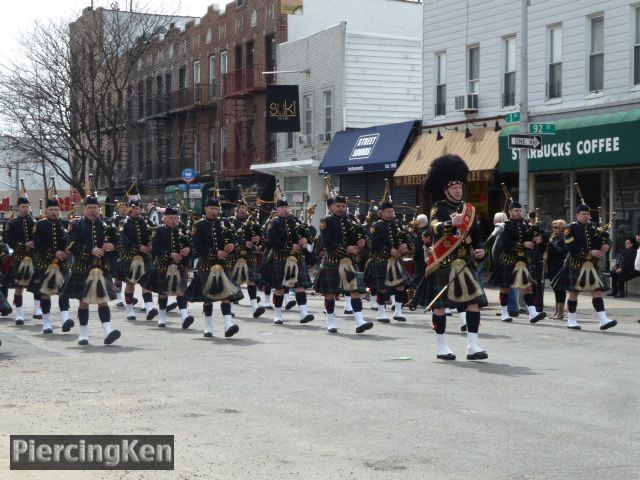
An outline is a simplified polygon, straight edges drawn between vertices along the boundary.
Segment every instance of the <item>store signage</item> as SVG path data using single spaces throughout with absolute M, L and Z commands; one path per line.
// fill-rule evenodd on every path
M 380 135 L 378 132 L 373 134 L 368 134 L 359 136 L 356 141 L 351 153 L 348 160 L 363 160 L 369 158 L 373 153 L 376 144 L 377 144 Z
M 570 157 L 576 154 L 579 156 L 587 156 L 596 154 L 620 152 L 621 148 L 620 137 L 601 137 L 581 140 L 574 142 L 570 141 L 554 143 L 547 143 L 539 150 L 529 152 L 529 158 L 533 159 L 540 158 L 555 158 Z M 511 158 L 515 161 L 519 159 L 518 154 L 516 150 L 512 150 Z
M 300 132 L 300 127 L 299 96 L 298 85 L 267 85 L 267 130 L 270 132 Z

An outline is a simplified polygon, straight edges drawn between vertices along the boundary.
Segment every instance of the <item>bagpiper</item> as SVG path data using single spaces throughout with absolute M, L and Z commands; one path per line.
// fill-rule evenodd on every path
M 80 303 L 78 310 L 78 319 L 80 326 L 78 345 L 89 345 L 88 323 L 89 319 L 89 305 L 98 304 L 98 315 L 101 322 L 104 334 L 104 344 L 111 344 L 121 337 L 121 332 L 111 327 L 111 314 L 108 302 L 116 298 L 116 292 L 112 282 L 110 269 L 111 257 L 117 253 L 118 242 L 117 231 L 107 226 L 100 218 L 101 213 L 98 199 L 94 196 L 88 195 L 84 201 L 84 213 L 82 219 L 69 223 L 68 242 L 66 250 L 73 255 L 73 261 L 71 269 L 71 275 L 62 288 L 62 294 L 69 298 L 79 299 Z
M 221 206 L 218 198 L 208 198 L 205 204 L 205 217 L 192 225 L 192 237 L 194 252 L 197 258 L 197 271 L 191 284 L 188 289 L 188 296 L 192 302 L 202 301 L 205 319 L 204 337 L 213 337 L 213 302 L 220 301 L 220 307 L 225 326 L 225 337 L 229 338 L 239 332 L 239 326 L 233 323 L 230 301 L 239 301 L 243 296 L 239 286 L 229 279 L 230 272 L 228 260 L 236 248 L 234 232 L 225 225 L 220 217 Z
M 191 251 L 191 239 L 178 228 L 179 219 L 177 210 L 170 206 L 165 209 L 163 220 L 163 225 L 155 228 L 152 234 L 151 243 L 154 262 L 154 267 L 151 273 L 143 282 L 144 288 L 148 290 L 159 294 L 158 301 L 159 310 L 158 327 L 166 328 L 167 318 L 167 305 L 169 295 L 175 295 L 180 313 L 183 329 L 187 329 L 194 321 L 194 317 L 188 313 L 188 301 L 185 295 L 188 283 L 188 264 Z
M 46 203 L 45 214 L 43 218 L 36 222 L 34 228 L 35 258 L 34 256 L 35 271 L 28 290 L 41 296 L 41 307 L 43 314 L 43 334 L 53 334 L 53 323 L 51 319 L 51 296 L 58 295 L 62 321 L 62 332 L 68 332 L 76 324 L 69 318 L 69 298 L 61 292 L 61 288 L 69 276 L 69 261 L 70 254 L 67 250 L 67 231 L 60 217 L 60 205 L 58 200 L 54 198 L 49 198 Z
M 23 325 L 25 320 L 23 305 L 23 291 L 30 284 L 34 271 L 33 259 L 34 253 L 33 229 L 35 222 L 30 210 L 31 206 L 28 197 L 18 197 L 17 206 L 17 216 L 6 223 L 3 236 L 5 242 L 13 251 L 13 257 L 11 277 L 9 284 L 15 286 L 13 302 L 16 308 L 15 325 Z M 42 319 L 40 304 L 40 296 L 38 292 L 34 296 L 34 303 L 33 318 Z
M 127 320 L 136 320 L 134 305 L 134 290 L 136 284 L 143 285 L 146 277 L 150 274 L 152 268 L 151 249 L 151 238 L 152 230 L 141 214 L 140 200 L 133 199 L 128 202 L 128 214 L 120 226 L 120 237 L 121 241 L 119 250 L 121 266 L 120 275 L 122 281 L 127 282 L 124 292 Z M 158 311 L 153 305 L 152 292 L 142 286 L 142 295 L 147 320 L 152 320 L 158 315 Z
M 114 285 L 117 290 L 116 306 L 123 307 L 126 305 L 125 296 L 125 288 L 123 288 L 123 280 L 119 274 L 125 266 L 121 264 L 123 258 L 121 257 L 114 260 L 114 264 L 112 267 L 112 273 L 114 276 Z M 107 219 L 107 223 L 109 223 L 116 228 L 120 229 L 128 217 L 129 211 L 128 201 L 116 201 L 116 208 L 113 216 L 109 219 Z M 127 316 L 129 316 L 129 311 L 127 308 Z
M 599 260 L 609 251 L 611 243 L 609 236 L 595 226 L 590 220 L 590 207 L 583 201 L 577 208 L 575 220 L 565 230 L 565 243 L 569 252 L 563 267 L 552 281 L 553 289 L 564 289 L 569 292 L 567 303 L 568 315 L 567 328 L 574 330 L 581 330 L 576 314 L 579 292 L 591 292 L 592 304 L 598 315 L 599 319 L 600 330 L 605 330 L 617 326 L 617 321 L 609 319 L 605 309 L 603 295 L 603 283 L 600 277 Z
M 532 229 L 523 217 L 522 206 L 519 202 L 511 200 L 509 207 L 509 218 L 504 225 L 504 231 L 500 234 L 501 252 L 499 259 L 499 274 L 496 281 L 500 289 L 499 297 L 501 308 L 501 319 L 505 322 L 511 322 L 512 320 L 507 308 L 509 291 L 512 288 L 520 289 L 523 293 L 523 297 L 528 309 L 530 323 L 536 323 L 546 317 L 546 313 L 537 309 L 532 287 L 532 283 L 537 280 L 531 274 L 531 253 L 542 241 L 542 236 Z
M 324 304 L 327 320 L 327 329 L 329 333 L 338 333 L 335 315 L 335 307 L 336 295 L 343 293 L 350 296 L 353 313 L 356 320 L 356 333 L 362 333 L 374 327 L 372 323 L 364 320 L 360 295 L 366 291 L 364 284 L 354 267 L 355 257 L 366 244 L 366 238 L 357 234 L 355 226 L 347 216 L 347 199 L 341 195 L 336 195 L 330 204 L 331 214 L 320 221 L 320 234 L 325 253 L 323 257 L 321 266 L 313 285 L 316 292 L 324 295 Z
M 263 271 L 266 277 L 265 282 L 276 290 L 273 295 L 274 317 L 274 324 L 283 324 L 282 309 L 285 289 L 294 288 L 296 301 L 300 308 L 300 323 L 304 324 L 314 320 L 314 316 L 308 312 L 306 291 L 312 284 L 302 251 L 307 245 L 308 230 L 291 215 L 288 200 L 283 196 L 276 201 L 276 216 L 269 224 L 267 230 L 267 240 L 270 248 Z
M 228 262 L 230 269 L 232 282 L 240 286 L 246 283 L 254 319 L 265 313 L 265 308 L 259 305 L 257 294 L 257 283 L 259 279 L 259 272 L 255 252 L 262 247 L 260 245 L 263 238 L 263 232 L 259 223 L 249 212 L 249 205 L 243 197 L 238 203 L 235 209 L 235 216 L 230 221 L 237 237 L 237 246 L 229 257 Z
M 486 305 L 485 294 L 477 279 L 475 260 L 484 258 L 485 251 L 481 232 L 474 221 L 475 208 L 472 204 L 463 201 L 464 186 L 466 185 L 469 171 L 468 167 L 462 158 L 456 155 L 444 155 L 433 161 L 428 172 L 424 187 L 431 197 L 432 205 L 430 214 L 433 237 L 433 244 L 428 250 L 426 272 L 417 289 L 412 301 L 415 305 L 433 308 L 432 322 L 437 342 L 437 358 L 444 360 L 455 360 L 456 356 L 449 347 L 446 337 L 446 308 L 464 308 L 466 312 L 467 332 L 467 360 L 480 360 L 488 358 L 487 352 L 478 345 L 478 335 L 480 320 L 480 305 Z

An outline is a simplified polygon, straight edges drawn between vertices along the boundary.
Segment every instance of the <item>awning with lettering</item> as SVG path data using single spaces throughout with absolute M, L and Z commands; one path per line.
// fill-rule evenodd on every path
M 498 141 L 499 133 L 490 128 L 477 128 L 470 130 L 472 136 L 465 138 L 465 131 L 458 131 L 440 130 L 443 138 L 437 141 L 437 130 L 432 130 L 432 133 L 423 132 L 421 136 L 417 138 L 394 175 L 394 186 L 419 185 L 425 181 L 427 172 L 432 161 L 440 156 L 447 154 L 458 154 L 467 162 L 470 170 L 469 181 L 492 181 L 495 168 L 498 162 Z
M 572 170 L 594 168 L 606 168 L 640 163 L 640 108 L 631 111 L 608 113 L 561 120 L 546 120 L 542 123 L 555 123 L 555 135 L 542 135 L 543 144 L 541 150 L 529 150 L 528 171 Z M 500 172 L 517 172 L 519 163 L 519 150 L 508 149 L 508 134 L 513 133 L 520 133 L 520 126 L 516 125 L 502 130 L 499 141 L 500 147 L 500 157 L 499 168 Z
M 410 121 L 400 123 L 383 125 L 360 129 L 338 132 L 332 141 L 323 159 L 318 172 L 324 174 L 341 174 L 371 172 L 395 171 L 408 149 L 412 138 L 412 130 L 419 125 L 420 121 Z

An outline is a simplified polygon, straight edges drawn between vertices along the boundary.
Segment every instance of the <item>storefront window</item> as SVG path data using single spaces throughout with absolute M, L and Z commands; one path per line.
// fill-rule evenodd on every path
M 549 230 L 552 221 L 556 219 L 564 219 L 568 222 L 574 221 L 570 211 L 570 178 L 568 173 L 556 173 L 552 174 L 536 174 L 535 197 L 535 206 L 540 209 L 542 226 L 545 230 Z
M 308 176 L 297 176 L 295 177 L 284 177 L 284 190 L 287 192 L 308 192 Z
M 622 252 L 624 248 L 624 239 L 629 236 L 635 235 L 640 232 L 640 191 L 637 189 L 640 181 L 640 169 L 614 170 L 615 188 L 615 197 L 614 210 L 616 214 L 615 223 L 616 252 Z

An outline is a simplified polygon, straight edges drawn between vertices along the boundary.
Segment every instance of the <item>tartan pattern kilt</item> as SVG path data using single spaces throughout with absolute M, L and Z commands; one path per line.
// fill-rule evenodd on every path
M 204 296 L 203 290 L 209 275 L 209 271 L 194 271 L 194 275 L 185 292 L 185 296 L 190 303 L 214 303 L 214 301 Z M 235 294 L 227 299 L 231 302 L 237 302 L 244 298 L 244 295 L 241 289 Z M 229 273 L 225 269 L 225 273 L 229 279 Z
M 377 292 L 393 290 L 396 288 L 385 285 L 385 281 L 387 276 L 387 258 L 383 259 L 374 257 L 367 262 L 364 273 L 364 282 L 367 287 Z M 398 262 L 403 280 L 401 285 L 407 286 L 411 284 L 412 280 L 403 262 Z
M 551 281 L 551 285 L 553 289 L 568 291 L 579 291 L 576 287 L 581 269 L 583 263 L 580 263 L 580 267 L 574 266 L 566 262 L 555 277 Z M 599 278 L 602 280 L 601 270 L 598 261 L 594 262 L 594 267 Z M 594 291 L 603 291 L 600 288 Z
M 330 262 L 324 259 L 314 280 L 313 284 L 313 288 L 316 293 L 323 294 L 340 294 L 349 293 L 339 288 L 340 283 L 339 268 L 339 262 Z M 366 293 L 366 286 L 364 282 L 364 273 L 356 271 L 356 277 L 357 287 L 355 291 L 362 293 Z
M 283 282 L 285 273 L 285 265 L 286 261 L 275 258 L 267 258 L 262 270 L 263 282 L 275 289 L 279 290 L 288 288 L 283 286 Z M 293 288 L 303 288 L 307 289 L 311 287 L 312 283 L 306 263 L 302 259 L 297 262 L 298 270 L 298 276 L 296 284 Z
M 16 279 L 18 276 L 18 271 L 20 266 L 21 260 L 14 256 L 13 255 L 11 267 L 7 273 L 3 277 L 3 285 L 8 288 L 25 288 L 23 287 L 19 287 L 16 283 Z
M 160 270 L 156 268 L 153 268 L 145 274 L 139 283 L 142 287 L 152 292 L 160 294 L 167 292 L 168 284 L 166 270 Z M 186 267 L 181 265 L 179 266 L 180 280 L 179 290 L 184 294 L 186 291 L 188 284 L 188 271 Z
M 60 290 L 60 296 L 64 296 L 70 299 L 74 299 L 81 300 L 84 295 L 84 291 L 86 283 L 90 270 L 84 271 L 80 271 L 71 269 L 71 275 L 67 279 Z M 104 278 L 107 289 L 107 293 L 110 300 L 116 299 L 119 289 L 114 286 L 112 278 L 108 271 L 103 270 Z
M 31 293 L 39 293 L 47 268 L 36 266 L 32 279 L 28 287 L 27 286 L 27 291 Z M 68 268 L 61 268 L 60 271 L 66 284 L 66 282 L 70 276 L 70 272 Z M 63 287 L 60 288 L 59 293 L 61 296 L 64 285 L 63 283 Z
M 424 276 L 416 289 L 414 297 L 411 301 L 411 305 L 424 308 L 428 305 L 449 282 L 450 268 L 439 268 L 429 274 Z M 480 286 L 482 294 L 464 303 L 459 303 L 450 301 L 446 292 L 434 303 L 434 308 L 456 308 L 460 305 L 466 305 L 477 304 L 481 307 L 487 306 L 488 302 L 482 286 Z M 467 264 L 466 268 L 471 270 L 475 278 L 476 274 L 475 269 L 471 268 Z
M 114 266 L 114 278 L 119 281 L 123 282 L 127 282 L 127 278 L 129 274 L 129 271 L 133 257 L 129 258 L 131 259 L 121 258 L 116 266 Z M 138 280 L 137 284 L 143 284 L 154 269 L 153 263 L 149 255 L 146 256 L 142 255 L 144 259 L 145 274 Z
M 261 278 L 260 279 L 261 273 L 257 263 L 255 255 L 253 253 L 247 256 L 233 255 L 225 266 L 225 270 L 229 275 L 233 268 L 235 264 L 240 258 L 244 258 L 247 262 L 249 276 L 248 281 L 259 285 Z

